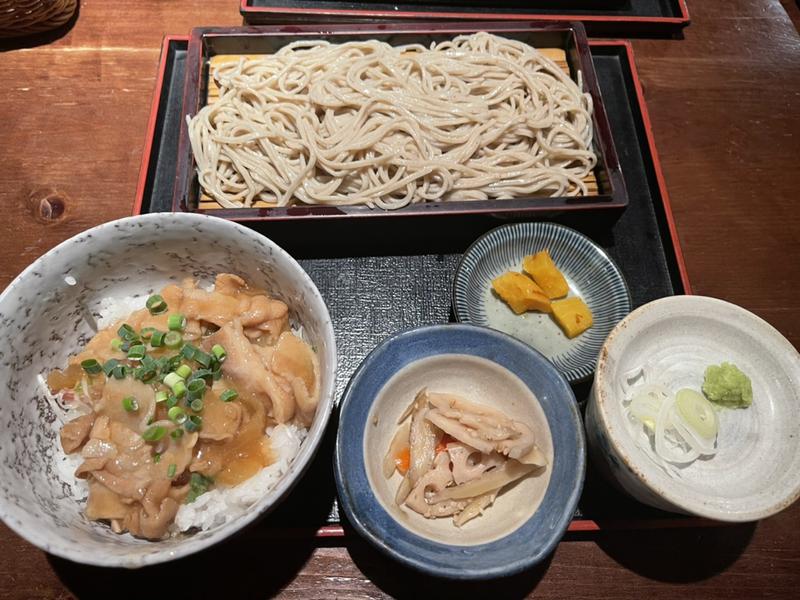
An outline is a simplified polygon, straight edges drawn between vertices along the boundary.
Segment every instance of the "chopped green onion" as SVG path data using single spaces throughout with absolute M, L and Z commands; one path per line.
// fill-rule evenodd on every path
M 165 403 L 165 405 L 168 409 L 173 407 L 177 405 L 178 401 L 178 400 L 175 396 L 170 394 L 167 399 Z
M 222 375 L 221 365 L 217 365 L 212 372 L 212 377 L 214 381 L 221 379 Z
M 204 368 L 208 368 L 213 361 L 213 356 L 206 353 L 198 350 L 194 355 L 194 360 Z
M 220 400 L 224 402 L 229 402 L 234 400 L 238 398 L 238 392 L 233 389 L 226 389 L 220 396 Z
M 107 361 L 103 364 L 102 368 L 104 372 L 107 377 L 111 377 L 115 369 L 119 364 L 119 360 L 112 358 Z
M 132 412 L 137 411 L 139 407 L 136 399 L 132 396 L 125 396 L 122 401 L 122 406 L 124 410 L 128 412 Z
M 157 373 L 159 365 L 158 361 L 150 356 L 146 355 L 141 359 L 140 367 L 142 375 L 146 375 L 146 378 L 142 379 L 144 381 L 148 381 L 154 377 Z
M 171 437 L 176 440 L 181 438 L 182 437 L 184 433 L 183 429 L 174 429 L 170 434 Z
M 159 426 L 151 426 L 146 429 L 142 434 L 143 439 L 148 442 L 153 442 L 158 441 L 163 438 L 167 431 L 165 427 Z
M 141 338 L 145 340 L 149 340 L 152 336 L 153 333 L 157 331 L 157 329 L 153 327 L 146 327 L 141 329 L 140 334 Z
M 177 398 L 181 398 L 186 394 L 187 388 L 185 382 L 182 380 L 180 380 L 171 388 L 173 393 Z
M 184 427 L 188 433 L 194 432 L 200 430 L 202 427 L 202 418 L 198 415 L 191 415 L 184 423 Z
M 171 388 L 180 381 L 183 381 L 183 378 L 176 372 L 168 373 L 164 379 L 164 384 Z
M 219 363 L 223 363 L 227 355 L 227 354 L 223 346 L 219 344 L 215 344 L 211 349 L 212 353 Z
M 139 337 L 135 330 L 129 325 L 126 323 L 119 328 L 117 332 L 120 338 L 126 341 L 132 342 L 133 341 L 138 341 Z
M 161 454 L 159 453 L 155 453 L 153 459 L 154 463 L 156 464 L 160 462 L 161 458 Z
M 179 425 L 185 422 L 187 418 L 185 411 L 181 407 L 175 406 L 170 408 L 168 412 L 168 418 L 175 423 Z
M 127 374 L 127 369 L 125 365 L 119 365 L 114 368 L 112 375 L 115 379 L 120 380 L 124 379 Z
M 97 360 L 93 359 L 88 359 L 81 362 L 81 366 L 86 373 L 90 375 L 98 374 L 103 371 L 103 368 Z
M 191 369 L 188 365 L 182 364 L 176 369 L 175 368 L 175 373 L 179 375 L 183 379 L 187 379 L 192 373 Z
M 146 351 L 146 346 L 142 344 L 136 344 L 138 345 L 131 346 L 127 354 L 127 358 L 131 360 L 140 360 L 145 357 Z
M 173 314 L 168 317 L 168 328 L 170 331 L 174 331 L 178 332 L 183 331 L 186 326 L 187 322 L 185 317 L 181 314 Z
M 201 398 L 197 398 L 193 400 L 192 400 L 190 404 L 190 408 L 195 412 L 200 412 L 203 410 L 204 404 L 203 400 Z
M 168 466 L 167 473 L 167 478 L 171 478 L 175 476 L 177 467 L 176 464 L 172 463 Z
M 194 371 L 191 376 L 186 381 L 189 382 L 199 379 L 205 380 L 206 378 L 211 377 L 213 373 L 210 369 L 199 369 Z
M 179 355 L 175 355 L 171 357 L 161 357 L 157 362 L 163 379 L 168 374 L 176 370 L 181 363 L 181 358 Z
M 111 348 L 118 351 L 120 350 L 123 343 L 122 339 L 118 338 L 114 338 L 111 342 Z
M 167 310 L 167 305 L 162 296 L 157 294 L 154 294 L 148 298 L 146 302 L 146 306 L 151 315 L 156 315 L 161 314 Z
M 167 348 L 174 349 L 180 346 L 182 342 L 182 336 L 179 332 L 175 331 L 169 331 L 164 335 L 163 342 Z
M 156 375 L 156 369 L 148 369 L 144 367 L 139 367 L 134 370 L 134 378 L 145 383 L 151 381 Z
M 186 343 L 182 348 L 180 352 L 180 356 L 188 360 L 192 360 L 197 352 L 201 351 L 196 347 L 190 343 Z
M 206 382 L 202 379 L 193 379 L 187 384 L 188 391 L 196 396 L 202 396 L 206 388 Z
M 168 398 L 168 396 L 167 392 L 163 391 L 158 391 L 155 395 L 155 401 L 158 405 L 158 403 L 166 402 Z
M 150 345 L 155 348 L 156 347 L 160 347 L 164 345 L 165 333 L 158 330 L 155 330 L 151 335 L 150 341 Z
M 194 502 L 198 497 L 207 492 L 210 487 L 214 484 L 214 480 L 211 478 L 198 473 L 192 473 L 190 477 L 190 490 L 186 498 L 185 503 L 190 504 Z

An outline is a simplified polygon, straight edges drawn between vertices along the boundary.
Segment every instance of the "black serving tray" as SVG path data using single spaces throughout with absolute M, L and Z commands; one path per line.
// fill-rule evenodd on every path
M 593 35 L 604 34 L 649 35 L 665 36 L 678 34 L 690 21 L 685 0 L 497 0 L 493 2 L 462 0 L 402 0 L 396 3 L 389 0 L 377 0 L 362 2 L 347 0 L 241 0 L 240 12 L 247 24 L 303 23 L 314 22 L 332 23 L 373 21 L 381 19 L 406 20 L 434 19 L 439 20 L 466 19 L 486 20 L 505 19 L 547 19 L 583 22 L 588 32 Z
M 276 221 L 251 224 L 298 259 L 325 297 L 333 320 L 340 357 L 337 376 L 337 403 L 354 369 L 376 345 L 397 331 L 417 326 L 454 321 L 451 306 L 451 282 L 460 256 L 479 235 L 514 218 L 479 215 L 334 221 Z M 665 296 L 690 292 L 680 253 L 630 46 L 625 42 L 591 42 L 591 51 L 629 195 L 629 204 L 623 213 L 591 212 L 564 215 L 553 219 L 579 230 L 606 249 L 619 266 L 629 286 L 634 307 Z M 170 212 L 176 167 L 188 38 L 169 37 L 165 40 L 134 213 Z M 262 524 L 268 529 L 341 535 L 332 464 L 337 418 L 335 413 L 327 434 L 309 470 L 291 494 Z M 590 466 L 582 499 L 570 531 L 586 531 L 618 527 L 665 527 L 700 523 L 641 505 L 602 481 Z M 579 401 L 585 403 L 591 381 L 573 387 Z

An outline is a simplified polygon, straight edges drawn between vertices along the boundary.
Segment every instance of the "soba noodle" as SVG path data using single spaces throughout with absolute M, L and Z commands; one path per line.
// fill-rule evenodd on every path
M 376 40 L 331 44 L 324 41 L 295 42 L 273 54 L 219 65 L 213 75 L 219 87 L 219 99 L 201 109 L 194 118 L 186 117 L 201 188 L 224 207 L 240 208 L 261 200 L 284 206 L 299 203 L 318 205 L 367 205 L 390 209 L 427 201 L 502 199 L 531 195 L 574 196 L 588 193 L 584 180 L 597 163 L 592 148 L 592 103 L 590 95 L 581 92 L 580 73 L 577 85 L 555 63 L 525 43 L 485 33 L 475 33 L 427 47 L 417 44 L 394 47 Z

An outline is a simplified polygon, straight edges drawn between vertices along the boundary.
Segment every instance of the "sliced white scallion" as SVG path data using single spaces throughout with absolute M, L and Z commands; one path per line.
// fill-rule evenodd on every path
M 674 425 L 678 432 L 685 441 L 702 455 L 713 455 L 715 451 L 715 443 L 718 432 L 718 423 L 717 414 L 710 402 L 700 393 L 691 389 L 681 389 L 676 393 L 675 410 L 678 417 L 672 419 Z
M 654 462 L 668 472 L 672 471 L 662 460 L 671 465 L 686 466 L 701 456 L 713 456 L 716 452 L 716 441 L 718 430 L 718 420 L 714 408 L 698 391 L 683 388 L 674 396 L 663 384 L 649 383 L 645 367 L 624 373 L 620 386 L 630 392 L 624 396 L 623 405 L 630 426 L 629 430 L 635 442 Z
M 646 371 L 644 366 L 640 366 L 632 369 L 623 374 L 620 384 L 623 397 L 628 397 L 632 389 L 643 384 L 647 384 L 647 378 Z
M 672 418 L 674 405 L 675 401 L 674 396 L 670 396 L 662 405 L 657 418 L 654 439 L 655 450 L 659 457 L 668 462 L 679 465 L 691 463 L 699 457 L 699 452 L 691 448 L 687 449 L 673 436 L 668 435 L 672 432 L 673 427 Z
M 636 388 L 636 392 L 631 401 L 629 407 L 630 414 L 634 417 L 652 432 L 656 430 L 656 425 L 663 403 L 668 399 L 670 395 L 669 391 L 663 386 L 656 384 L 646 384 Z

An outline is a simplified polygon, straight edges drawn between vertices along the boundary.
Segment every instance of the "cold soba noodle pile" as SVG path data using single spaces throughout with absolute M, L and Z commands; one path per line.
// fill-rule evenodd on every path
M 202 108 L 189 122 L 189 134 L 202 189 L 225 208 L 245 207 L 260 199 L 283 207 L 297 202 L 318 205 L 376 205 L 389 210 L 424 201 L 502 199 L 531 195 L 574 196 L 588 193 L 584 180 L 597 163 L 592 148 L 592 103 L 590 95 L 582 92 L 579 72 L 577 84 L 554 62 L 524 43 L 485 33 L 475 33 L 427 47 L 417 44 L 396 47 L 374 40 L 333 44 L 322 41 L 295 42 L 270 55 L 219 65 L 214 72 L 220 99 Z
M 156 540 L 168 534 L 175 518 L 181 531 L 194 527 L 207 528 L 230 516 L 233 509 L 259 499 L 285 470 L 298 449 L 304 430 L 313 420 L 319 398 L 319 362 L 310 346 L 290 330 L 288 308 L 283 302 L 251 288 L 238 276 L 220 273 L 212 290 L 199 289 L 193 280 L 170 286 L 148 299 L 146 307 L 99 331 L 62 371 L 51 372 L 47 384 L 72 409 L 83 414 L 62 426 L 61 443 L 66 454 L 79 453 L 81 461 L 74 476 L 88 481 L 87 518 L 108 522 L 114 531 Z

